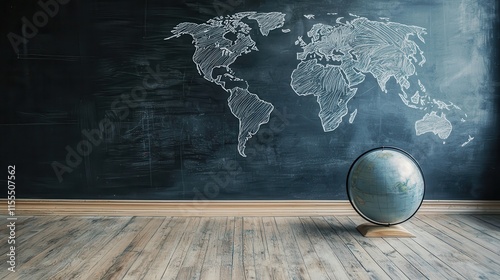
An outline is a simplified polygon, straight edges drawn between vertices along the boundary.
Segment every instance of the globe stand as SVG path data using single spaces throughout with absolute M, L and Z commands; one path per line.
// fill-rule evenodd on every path
M 356 227 L 357 229 L 364 237 L 375 238 L 393 237 L 398 238 L 413 238 L 416 236 L 411 233 L 399 225 L 383 226 L 370 223 L 364 223 Z

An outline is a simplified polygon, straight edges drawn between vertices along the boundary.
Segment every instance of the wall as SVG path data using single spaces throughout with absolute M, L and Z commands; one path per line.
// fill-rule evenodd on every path
M 351 163 L 366 150 L 381 146 L 396 146 L 412 154 L 420 164 L 426 179 L 426 199 L 500 199 L 499 176 L 498 7 L 497 1 L 318 1 L 313 5 L 308 1 L 178 1 L 78 1 L 54 1 L 36 3 L 5 1 L 2 11 L 1 79 L 2 97 L 0 118 L 2 168 L 16 165 L 16 195 L 23 198 L 116 199 L 232 199 L 333 199 L 346 199 L 345 179 Z M 238 14 L 247 11 L 259 12 L 254 14 Z

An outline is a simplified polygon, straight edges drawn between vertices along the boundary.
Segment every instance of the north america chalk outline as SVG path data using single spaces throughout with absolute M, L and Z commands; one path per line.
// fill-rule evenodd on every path
M 195 48 L 193 59 L 199 73 L 207 80 L 220 86 L 229 94 L 228 105 L 233 115 L 239 119 L 238 151 L 241 156 L 246 157 L 245 150 L 246 142 L 257 133 L 261 125 L 268 123 L 274 107 L 271 103 L 261 100 L 258 95 L 250 92 L 248 83 L 235 75 L 234 71 L 230 67 L 235 61 L 239 57 L 252 51 L 258 51 L 255 41 L 250 36 L 251 27 L 240 20 L 244 18 L 257 21 L 261 34 L 266 37 L 270 31 L 283 27 L 285 20 L 285 14 L 277 12 L 266 13 L 244 12 L 224 17 L 220 16 L 210 20 L 203 24 L 184 22 L 177 25 L 172 31 L 174 35 L 164 39 L 166 40 L 186 34 L 192 35 Z M 214 78 L 212 74 L 215 69 L 225 69 L 225 74 L 219 74 Z M 239 86 L 229 87 L 227 82 L 243 82 L 244 87 Z M 224 36 L 230 32 L 237 36 L 234 41 Z

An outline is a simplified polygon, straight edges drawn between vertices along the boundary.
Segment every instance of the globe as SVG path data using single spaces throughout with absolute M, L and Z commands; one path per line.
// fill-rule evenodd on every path
M 351 204 L 358 214 L 368 221 L 375 224 L 388 226 L 401 223 L 411 218 L 418 210 L 423 201 L 425 186 L 423 174 L 416 160 L 408 153 L 398 148 L 392 147 L 381 147 L 367 151 L 357 158 L 351 166 L 347 178 L 347 185 L 346 183 L 348 197 Z

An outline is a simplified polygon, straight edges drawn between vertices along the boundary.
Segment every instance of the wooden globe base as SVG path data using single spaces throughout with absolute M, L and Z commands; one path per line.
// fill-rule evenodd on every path
M 414 238 L 415 236 L 411 233 L 399 225 L 385 226 L 377 225 L 369 223 L 365 223 L 358 226 L 357 229 L 364 237 L 377 238 L 389 237 L 404 238 Z

